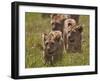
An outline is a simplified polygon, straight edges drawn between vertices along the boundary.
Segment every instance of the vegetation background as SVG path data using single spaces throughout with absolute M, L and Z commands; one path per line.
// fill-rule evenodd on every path
M 40 13 L 26 12 L 25 15 L 25 68 L 29 68 L 44 67 L 51 67 L 53 66 L 48 65 L 44 65 L 42 61 L 43 60 L 42 57 L 43 50 L 42 45 L 42 41 L 41 34 L 45 32 L 50 32 L 51 30 L 50 19 L 49 14 L 44 13 Z M 74 66 L 89 65 L 89 16 L 87 15 L 81 15 L 79 21 L 79 23 L 84 25 L 83 32 L 82 48 L 82 53 L 64 53 L 62 61 L 57 61 L 56 65 L 55 63 L 53 67 L 67 66 Z

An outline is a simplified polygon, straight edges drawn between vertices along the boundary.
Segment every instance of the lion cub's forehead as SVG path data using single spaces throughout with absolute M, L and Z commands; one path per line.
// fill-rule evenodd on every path
M 49 41 L 54 40 L 55 36 L 54 34 L 50 34 L 49 33 L 48 38 Z
M 48 36 L 47 40 L 50 41 L 54 41 L 54 39 L 58 36 L 60 36 L 61 38 L 62 34 L 60 31 L 53 31 L 49 33 Z

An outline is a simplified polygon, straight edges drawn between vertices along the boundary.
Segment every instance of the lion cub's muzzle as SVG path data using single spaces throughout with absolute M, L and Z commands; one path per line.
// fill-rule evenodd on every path
M 57 52 L 57 47 L 56 43 L 52 42 L 47 42 L 46 45 L 46 50 L 49 55 L 51 55 L 55 54 L 56 50 Z

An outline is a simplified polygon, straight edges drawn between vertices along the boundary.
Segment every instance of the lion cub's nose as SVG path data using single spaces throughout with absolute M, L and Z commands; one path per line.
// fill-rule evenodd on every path
M 48 45 L 47 50 L 50 51 L 50 47 Z

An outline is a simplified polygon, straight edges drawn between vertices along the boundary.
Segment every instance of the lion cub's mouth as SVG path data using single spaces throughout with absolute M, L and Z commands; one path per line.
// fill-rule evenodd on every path
M 50 55 L 54 55 L 56 51 L 57 50 L 52 50 L 54 51 L 48 51 L 49 56 Z
M 51 51 L 47 53 L 52 54 L 56 52 L 54 51 Z

